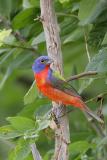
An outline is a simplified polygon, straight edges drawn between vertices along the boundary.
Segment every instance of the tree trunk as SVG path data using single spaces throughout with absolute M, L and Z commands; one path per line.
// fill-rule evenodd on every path
M 57 23 L 57 19 L 55 13 L 54 7 L 53 0 L 40 0 L 41 13 L 41 17 L 40 17 L 42 22 L 45 34 L 47 50 L 49 57 L 50 57 L 55 61 L 54 66 L 52 66 L 53 69 L 59 71 L 61 75 L 62 74 L 63 74 L 62 62 L 62 58 L 61 45 L 59 34 L 59 27 Z M 67 115 L 64 113 L 66 113 L 66 108 L 63 106 L 59 105 L 54 102 L 53 103 L 53 110 L 56 116 L 56 117 L 60 117 L 61 115 L 65 114 L 64 116 L 60 118 L 58 118 L 59 126 L 59 128 L 55 129 L 55 150 L 54 159 L 57 160 L 68 160 L 68 145 L 70 142 L 69 129 L 69 125 Z

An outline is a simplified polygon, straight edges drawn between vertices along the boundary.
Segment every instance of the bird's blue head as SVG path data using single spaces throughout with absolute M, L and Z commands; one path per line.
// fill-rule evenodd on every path
M 34 73 L 38 73 L 45 69 L 47 67 L 45 66 L 50 66 L 50 64 L 54 61 L 47 56 L 41 56 L 39 57 L 35 60 L 33 65 L 32 66 L 32 71 L 33 69 Z

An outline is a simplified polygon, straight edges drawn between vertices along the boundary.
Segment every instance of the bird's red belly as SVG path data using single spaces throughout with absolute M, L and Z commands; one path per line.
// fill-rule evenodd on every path
M 72 105 L 78 107 L 82 109 L 83 107 L 83 103 L 81 99 L 80 98 L 69 95 L 60 90 L 53 88 L 50 86 L 49 85 L 47 86 L 43 85 L 45 86 L 43 86 L 39 88 L 42 93 L 50 99 L 58 103 L 61 103 L 65 105 Z

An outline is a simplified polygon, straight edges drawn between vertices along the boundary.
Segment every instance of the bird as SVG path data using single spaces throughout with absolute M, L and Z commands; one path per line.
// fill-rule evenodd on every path
M 45 55 L 37 58 L 34 62 L 32 66 L 32 71 L 33 69 L 35 81 L 38 89 L 43 95 L 47 97 L 51 100 L 57 102 L 55 103 L 66 105 L 64 106 L 70 105 L 74 107 L 78 108 L 86 114 L 90 120 L 94 119 L 98 121 L 100 123 L 104 123 L 104 121 L 93 112 L 85 103 L 82 99 L 82 98 L 76 90 L 67 82 L 66 81 L 58 72 L 53 70 L 51 66 L 52 62 L 53 64 L 54 62 L 49 56 L 45 56 Z

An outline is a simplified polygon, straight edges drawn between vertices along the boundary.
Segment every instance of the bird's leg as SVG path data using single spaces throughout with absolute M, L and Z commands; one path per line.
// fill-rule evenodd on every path
M 65 108 L 61 107 L 60 107 L 60 111 L 56 108 L 52 108 L 51 112 L 51 116 L 54 121 L 56 124 L 59 129 L 60 123 L 60 118 L 66 115 L 67 112 L 63 114 L 63 109 Z M 58 105 L 61 106 L 63 105 L 61 104 Z
M 66 115 L 67 114 L 68 114 L 74 111 L 74 109 L 71 109 L 67 111 L 63 114 L 58 117 L 59 118 L 60 118 Z

